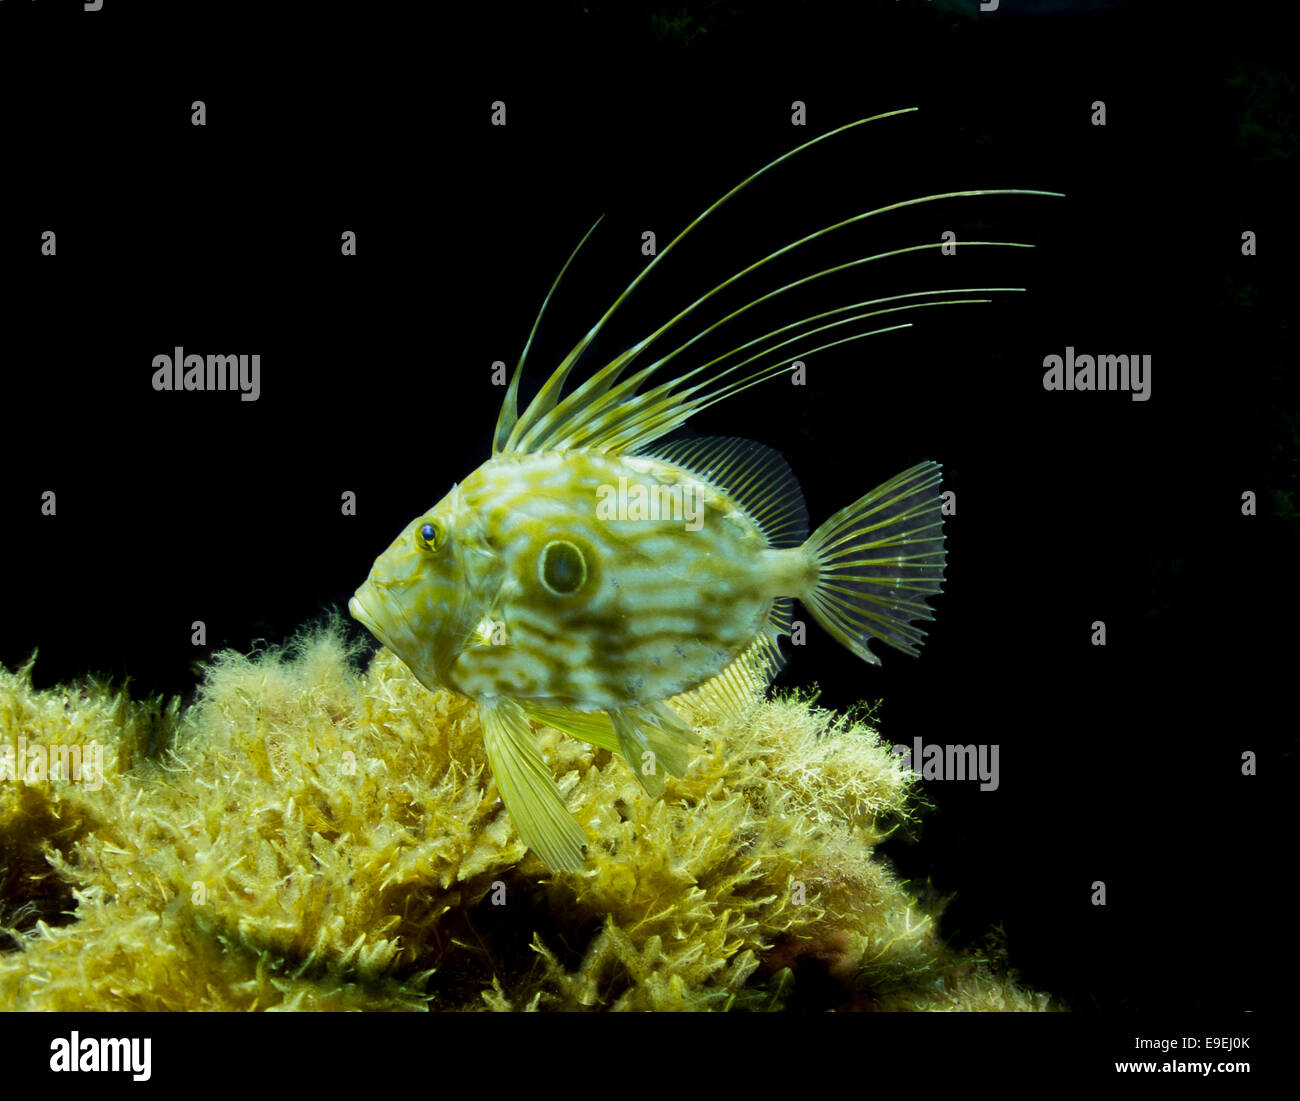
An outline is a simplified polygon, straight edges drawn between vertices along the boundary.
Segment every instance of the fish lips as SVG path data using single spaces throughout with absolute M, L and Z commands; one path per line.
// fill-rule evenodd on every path
M 369 612 L 362 603 L 359 593 L 351 598 L 348 605 L 349 614 L 366 628 L 382 643 L 387 644 L 386 637 L 375 618 Z

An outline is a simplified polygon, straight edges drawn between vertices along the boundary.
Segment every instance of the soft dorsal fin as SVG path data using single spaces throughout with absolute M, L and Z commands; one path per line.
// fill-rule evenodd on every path
M 654 447 L 645 456 L 670 463 L 723 491 L 752 518 L 771 546 L 784 549 L 801 545 L 809 535 L 808 515 L 801 489 L 786 460 L 774 449 L 748 439 L 720 437 L 703 437 L 674 441 Z

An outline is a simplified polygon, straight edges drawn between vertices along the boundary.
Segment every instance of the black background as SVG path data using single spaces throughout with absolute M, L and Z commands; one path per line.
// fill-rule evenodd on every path
M 923 457 L 942 461 L 959 510 L 949 522 L 949 579 L 920 660 L 889 651 L 868 668 L 813 626 L 779 683 L 818 686 L 830 707 L 876 698 L 890 740 L 1000 744 L 1001 788 L 934 782 L 920 830 L 886 849 L 919 892 L 950 899 L 942 929 L 951 942 L 983 946 L 1000 925 L 1010 966 L 1075 1010 L 1253 1011 L 1272 1002 L 1277 897 L 1289 893 L 1294 854 L 1279 811 L 1294 763 L 1293 721 L 1280 712 L 1293 669 L 1297 401 L 1291 336 L 1295 90 L 1281 27 L 1247 6 L 1011 4 L 982 17 L 957 4 L 757 5 L 541 4 L 474 17 L 421 4 L 379 16 L 310 6 L 277 25 L 236 6 L 181 14 L 109 2 L 96 16 L 67 5 L 5 5 L 5 210 L 0 225 L 4 591 L 0 660 L 12 668 L 37 648 L 39 686 L 97 672 L 130 679 L 138 692 L 192 693 L 192 663 L 216 649 L 278 640 L 347 599 L 399 528 L 487 457 L 501 392 L 489 384 L 492 361 L 514 362 L 553 274 L 597 214 L 609 215 L 567 275 L 529 357 L 534 387 L 641 267 L 640 233 L 652 228 L 661 244 L 723 191 L 787 148 L 846 121 L 902 106 L 922 110 L 842 134 L 755 184 L 682 243 L 611 324 L 590 363 L 597 364 L 749 260 L 823 224 L 888 202 L 956 188 L 1019 187 L 1064 191 L 1068 198 L 971 198 L 871 220 L 753 284 L 954 231 L 1038 246 L 879 263 L 838 279 L 808 311 L 875 295 L 946 286 L 1027 286 L 992 305 L 917 312 L 915 326 L 814 357 L 804 391 L 777 380 L 695 418 L 694 432 L 751 437 L 783 450 L 805 491 L 813 523 Z M 262 397 L 152 391 L 152 358 L 179 345 L 198 353 L 261 353 Z M 1042 358 L 1065 350 L 1152 355 L 1152 397 L 1043 391 Z M 58 232 L 58 258 L 39 255 L 43 230 Z M 43 491 L 58 493 L 57 519 L 38 514 Z M 1244 751 L 1259 753 L 1260 776 L 1239 775 Z M 210 647 L 190 646 L 192 621 L 206 622 Z M 1244 229 L 1259 234 L 1259 256 L 1240 256 Z M 343 231 L 358 233 L 359 256 L 340 257 Z M 792 101 L 807 103 L 807 128 L 789 126 Z M 492 101 L 507 103 L 508 126 L 489 126 Z M 1241 517 L 1242 491 L 1258 494 L 1259 516 Z M 207 127 L 189 124 L 194 99 L 207 103 Z M 1090 645 L 1092 621 L 1106 621 L 1108 645 Z M 358 494 L 359 515 L 340 515 L 345 490 Z M 1093 881 L 1106 882 L 1108 905 L 1090 905 Z M 1089 124 L 1094 100 L 1106 102 L 1107 126 Z

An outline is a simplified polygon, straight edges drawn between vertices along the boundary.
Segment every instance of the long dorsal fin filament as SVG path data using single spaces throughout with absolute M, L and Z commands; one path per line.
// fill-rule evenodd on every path
M 814 138 L 772 160 L 742 181 L 708 207 L 681 231 L 628 285 L 554 372 L 547 385 L 512 428 L 509 445 L 503 445 L 501 450 L 526 450 L 518 445 L 519 438 L 531 427 L 536 417 L 548 411 L 554 404 L 555 396 L 572 366 L 599 333 L 607 321 L 643 280 L 674 247 L 711 214 L 749 184 L 794 155 L 838 134 L 873 121 L 917 111 L 915 107 L 898 109 L 848 123 Z M 554 392 L 550 393 L 548 402 L 540 401 L 552 381 L 557 383 Z M 643 347 L 646 341 L 636 347 Z
M 493 442 L 493 456 L 499 454 L 506 449 L 506 443 L 518 420 L 517 403 L 518 388 L 527 356 L 543 316 L 564 275 L 583 246 L 603 219 L 601 214 L 586 232 L 565 261 L 542 302 L 511 378 L 499 415 Z
M 906 323 L 859 332 L 813 348 L 803 348 L 737 379 L 723 380 L 760 358 L 820 332 L 878 315 L 928 306 L 988 302 L 985 298 L 940 298 L 936 296 L 1022 290 L 996 287 L 909 292 L 838 307 L 805 317 L 737 345 L 727 352 L 641 393 L 641 386 L 668 363 L 725 324 L 781 294 L 817 279 L 870 262 L 952 244 L 960 246 L 1034 247 L 1025 243 L 1001 241 L 925 242 L 854 259 L 817 271 L 759 295 L 703 329 L 658 359 L 625 378 L 625 372 L 647 348 L 720 292 L 775 259 L 837 230 L 881 214 L 944 199 L 1005 194 L 1055 196 L 1060 193 L 1022 189 L 983 189 L 942 192 L 887 204 L 822 227 L 763 256 L 708 290 L 641 340 L 627 348 L 561 398 L 561 392 L 576 363 L 612 315 L 656 265 L 703 220 L 751 182 L 800 151 L 854 127 L 915 110 L 906 108 L 858 120 L 820 135 L 764 165 L 703 211 L 642 269 L 596 323 L 568 353 L 524 411 L 517 414 L 517 395 L 524 357 L 516 368 L 499 417 L 492 453 L 531 452 L 563 448 L 589 447 L 611 452 L 637 451 L 675 429 L 700 410 L 786 370 L 792 360 L 872 335 L 910 326 Z M 860 308 L 910 298 L 932 299 L 862 313 L 812 327 L 815 322 Z M 726 367 L 719 366 L 733 357 L 786 333 L 792 335 Z M 576 252 L 575 248 L 543 303 L 543 310 Z M 538 326 L 536 320 L 525 348 L 525 356 Z

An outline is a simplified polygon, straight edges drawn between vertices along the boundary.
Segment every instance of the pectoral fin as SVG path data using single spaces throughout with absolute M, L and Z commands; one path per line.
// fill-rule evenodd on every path
M 583 849 L 586 839 L 581 826 L 568 812 L 555 781 L 542 756 L 522 706 L 513 699 L 500 698 L 480 702 L 479 707 L 488 760 L 506 808 L 523 842 L 538 855 L 549 868 L 558 871 L 578 871 L 583 865 Z

